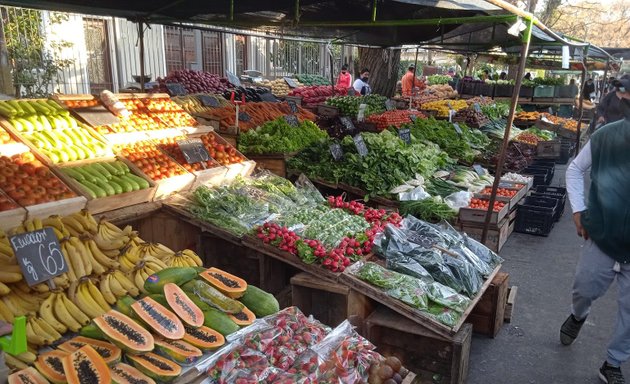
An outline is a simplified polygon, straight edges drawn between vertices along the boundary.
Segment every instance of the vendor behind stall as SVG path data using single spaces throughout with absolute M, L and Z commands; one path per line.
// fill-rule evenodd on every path
M 359 94 L 364 96 L 371 94 L 371 88 L 368 83 L 369 79 L 369 69 L 363 68 L 360 73 L 360 78 L 356 79 L 353 85 L 354 90 Z
M 402 86 L 402 94 L 404 97 L 408 97 L 418 92 L 417 91 L 425 88 L 424 82 L 419 78 L 415 76 L 415 65 L 410 63 L 407 73 L 403 76 L 401 80 Z
M 336 86 L 338 87 L 347 89 L 352 87 L 352 75 L 349 73 L 347 64 L 344 64 L 341 69 L 341 71 L 338 77 Z

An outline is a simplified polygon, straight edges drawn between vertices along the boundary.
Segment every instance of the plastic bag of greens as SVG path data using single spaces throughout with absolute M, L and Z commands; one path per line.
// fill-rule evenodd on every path
M 453 257 L 445 256 L 445 263 L 449 268 L 457 280 L 461 282 L 464 288 L 462 292 L 466 293 L 469 297 L 473 297 L 481 288 L 483 284 L 483 278 L 475 268 L 469 263 L 463 260 L 460 260 Z
M 426 284 L 419 279 L 388 270 L 380 265 L 371 262 L 367 262 L 356 267 L 355 275 L 361 279 L 371 284 L 384 289 L 388 295 L 401 301 L 417 309 L 425 309 L 428 305 L 428 300 L 426 292 Z
M 319 191 L 312 183 L 305 174 L 301 174 L 295 182 L 295 186 L 297 190 L 305 199 L 307 204 L 317 204 L 322 203 L 326 201 L 322 194 Z
M 460 294 L 453 289 L 438 282 L 432 282 L 428 287 L 427 293 L 431 301 L 452 309 L 458 312 L 464 312 L 470 304 L 470 299 Z
M 274 174 L 267 170 L 263 170 L 250 179 L 251 180 L 251 184 L 260 189 L 282 195 L 291 200 L 298 205 L 303 205 L 309 202 L 308 200 L 301 191 L 288 180 Z
M 451 246 L 450 250 L 457 253 L 469 262 L 485 277 L 489 276 L 496 267 L 503 262 L 503 259 L 501 258 L 495 253 L 477 241 L 468 237 L 465 233 L 461 233 L 457 231 L 447 222 L 442 222 L 439 226 L 457 242 Z
M 429 284 L 435 281 L 434 280 L 430 273 L 416 260 L 410 257 L 401 254 L 397 252 L 392 252 L 386 259 L 386 268 L 392 270 L 396 271 L 409 276 L 415 277 Z
M 452 327 L 456 326 L 461 316 L 461 313 L 449 308 L 439 305 L 440 304 L 431 303 L 427 311 L 430 315 L 438 321 L 448 326 Z

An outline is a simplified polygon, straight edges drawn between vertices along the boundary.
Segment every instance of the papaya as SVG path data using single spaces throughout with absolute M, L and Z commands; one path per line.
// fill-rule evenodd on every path
M 149 332 L 129 317 L 115 310 L 111 310 L 101 316 L 94 319 L 93 321 L 98 328 L 103 332 L 105 338 L 123 350 L 130 353 L 140 353 L 152 351 L 154 348 L 154 338 Z
M 109 368 L 103 358 L 89 345 L 85 346 L 64 357 L 62 361 L 64 370 L 68 384 L 111 384 L 111 376 Z
M 244 305 L 240 302 L 226 296 L 206 282 L 199 280 L 192 280 L 182 286 L 182 289 L 191 296 L 196 296 L 209 305 L 227 313 L 239 313 L 243 309 Z
M 230 319 L 228 315 L 223 312 L 212 307 L 204 302 L 198 297 L 195 295 L 191 295 L 190 298 L 204 313 L 204 326 L 208 327 L 220 333 L 221 335 L 226 336 L 239 330 L 239 326 Z
M 127 316 L 132 317 L 133 317 L 133 313 L 134 313 L 131 307 L 132 304 L 136 302 L 136 299 L 128 295 L 119 298 L 116 302 L 116 306 L 117 310 Z
M 225 344 L 225 339 L 223 335 L 209 327 L 203 326 L 196 328 L 185 325 L 186 334 L 184 336 L 183 340 L 194 346 L 204 351 L 217 349 Z
M 155 340 L 156 350 L 165 357 L 168 357 L 180 365 L 188 366 L 197 362 L 203 354 L 201 350 L 185 341 L 181 340 L 171 340 L 156 338 Z
M 148 293 L 159 294 L 163 293 L 163 287 L 168 283 L 173 283 L 179 286 L 181 286 L 197 277 L 197 271 L 191 267 L 169 267 L 161 270 L 149 276 L 144 283 L 144 288 Z
M 118 363 L 110 368 L 110 372 L 112 377 L 112 383 L 117 384 L 156 384 L 153 379 L 145 375 L 137 369 L 129 365 L 122 363 Z
M 280 310 L 278 301 L 276 299 L 272 294 L 268 293 L 261 289 L 250 284 L 247 288 L 244 295 L 238 299 L 239 301 L 259 318 L 261 318 L 276 313 Z
M 240 312 L 235 314 L 232 314 L 228 315 L 230 319 L 240 326 L 246 326 L 251 324 L 254 322 L 256 318 L 255 314 L 246 307 Z
M 152 329 L 161 336 L 165 338 L 175 340 L 183 338 L 185 332 L 183 324 L 176 315 L 150 297 L 144 297 L 131 305 L 136 317 Z
M 177 377 L 181 374 L 182 369 L 180 365 L 156 354 L 151 352 L 140 355 L 131 355 L 127 356 L 132 365 L 146 375 L 157 381 L 166 382 L 170 381 Z
M 50 382 L 44 378 L 36 369 L 32 367 L 28 367 L 8 376 L 8 384 L 47 384 Z
M 217 268 L 210 268 L 198 274 L 199 276 L 218 290 L 225 295 L 233 299 L 241 297 L 245 292 L 248 284 L 242 279 Z
M 198 327 L 204 324 L 204 315 L 200 308 L 196 305 L 194 303 L 181 288 L 173 283 L 169 283 L 164 286 L 164 295 L 170 309 L 185 323 L 191 326 Z
M 101 330 L 93 321 L 80 329 L 79 334 L 86 337 L 99 340 L 107 340 L 104 333 Z
M 54 384 L 61 384 L 66 383 L 66 379 L 62 361 L 68 354 L 68 352 L 57 350 L 53 350 L 39 354 L 34 364 L 35 368 L 48 380 Z
M 59 345 L 57 348 L 70 353 L 74 352 L 86 345 L 90 345 L 105 361 L 109 366 L 119 362 L 121 358 L 121 349 L 111 343 L 82 336 L 77 336 Z

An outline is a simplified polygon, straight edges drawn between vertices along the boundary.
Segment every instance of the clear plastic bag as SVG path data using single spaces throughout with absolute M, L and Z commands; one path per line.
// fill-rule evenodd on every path
M 451 194 L 444 198 L 444 202 L 451 208 L 458 211 L 460 207 L 463 208 L 469 206 L 473 196 L 473 194 L 469 192 L 464 191 L 460 191 Z

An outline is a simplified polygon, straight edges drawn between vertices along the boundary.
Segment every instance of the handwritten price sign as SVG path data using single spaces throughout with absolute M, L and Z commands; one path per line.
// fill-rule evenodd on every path
M 12 236 L 8 238 L 18 261 L 27 284 L 31 286 L 44 282 L 68 271 L 68 267 L 60 246 L 59 242 L 52 228 L 43 228 L 43 229 Z

